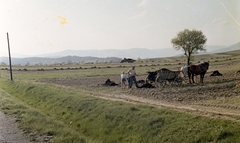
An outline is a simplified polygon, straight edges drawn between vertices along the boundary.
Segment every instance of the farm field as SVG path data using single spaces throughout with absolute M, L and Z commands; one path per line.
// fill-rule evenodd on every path
M 0 97 L 4 102 L 0 107 L 7 114 L 16 114 L 21 128 L 30 132 L 38 132 L 44 135 L 52 136 L 50 142 L 66 141 L 81 142 L 190 142 L 237 142 L 240 138 L 238 137 L 240 125 L 239 121 L 240 117 L 240 72 L 240 51 L 235 51 L 226 53 L 207 55 L 196 55 L 193 63 L 208 61 L 210 62 L 210 67 L 205 76 L 203 84 L 199 83 L 199 77 L 196 78 L 196 83 L 190 85 L 186 77 L 181 85 L 173 84 L 169 84 L 164 87 L 150 88 L 141 88 L 123 89 L 119 86 L 107 86 L 103 85 L 108 78 L 118 84 L 120 83 L 120 75 L 121 71 L 126 71 L 131 67 L 132 63 L 100 63 L 88 65 L 58 65 L 35 67 L 37 66 L 23 67 L 13 66 L 13 82 L 9 82 L 9 72 L 8 67 L 2 67 L 0 86 L 4 91 L 10 94 L 6 97 Z M 137 76 L 137 80 L 145 80 L 148 71 L 155 71 L 163 68 L 167 68 L 171 70 L 179 70 L 186 62 L 183 57 L 168 57 L 170 58 L 152 59 L 145 59 L 133 63 L 139 76 Z M 45 125 L 47 130 L 29 124 L 37 119 L 26 120 L 26 112 L 30 112 L 33 114 L 41 114 L 41 120 L 45 120 L 51 125 L 53 119 L 57 127 L 61 128 L 66 127 L 65 133 L 54 131 L 50 125 Z M 218 70 L 224 76 L 210 76 L 212 72 Z M 9 101 L 16 102 L 16 106 L 24 108 L 9 107 Z M 29 107 L 32 111 L 22 111 Z M 34 142 L 38 137 L 32 137 Z M 68 135 L 72 132 L 72 137 Z M 81 137 L 77 136 L 81 133 Z
M 235 74 L 232 70 L 232 72 L 222 74 L 226 75 L 222 77 L 207 77 L 211 74 L 208 74 L 203 85 L 198 83 L 189 86 L 187 78 L 181 86 L 177 85 L 170 85 L 166 87 L 162 88 L 144 88 L 138 89 L 133 86 L 133 89 L 122 89 L 118 86 L 114 87 L 107 87 L 102 85 L 107 78 L 109 78 L 114 81 L 119 81 L 119 76 L 86 77 L 78 78 L 66 78 L 58 79 L 44 80 L 41 82 L 45 82 L 58 85 L 69 87 L 74 87 L 74 88 L 99 93 L 95 96 L 99 97 L 104 98 L 111 100 L 117 100 L 134 103 L 138 103 L 149 104 L 155 106 L 177 109 L 186 112 L 191 112 L 203 115 L 211 116 L 215 116 L 225 118 L 230 118 L 239 119 L 240 112 L 238 100 L 238 95 L 240 91 L 239 87 L 239 83 L 240 76 Z M 138 78 L 143 80 L 146 76 L 139 76 Z M 225 77 L 226 76 L 231 77 L 227 79 Z

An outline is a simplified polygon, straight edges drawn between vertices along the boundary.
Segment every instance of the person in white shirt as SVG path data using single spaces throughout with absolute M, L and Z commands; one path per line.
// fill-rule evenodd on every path
M 138 75 L 137 74 L 135 70 L 135 66 L 133 65 L 128 71 L 129 82 L 128 87 L 131 88 L 134 81 L 136 88 L 139 88 L 137 84 L 136 77 L 134 77 Z
M 124 88 L 126 87 L 127 75 L 123 72 L 122 71 L 121 78 L 121 87 Z

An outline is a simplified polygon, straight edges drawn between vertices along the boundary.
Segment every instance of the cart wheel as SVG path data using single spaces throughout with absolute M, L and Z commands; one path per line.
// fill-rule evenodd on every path
M 161 76 L 157 76 L 155 81 L 156 85 L 156 87 L 164 87 L 166 84 L 166 80 L 164 80 Z
M 145 77 L 145 82 L 148 83 L 149 83 L 149 75 L 147 75 L 146 79 Z
M 145 78 L 145 82 L 151 84 L 154 82 L 150 80 L 149 75 Z
M 183 78 L 181 77 L 175 77 L 177 78 L 173 81 L 178 85 L 181 85 L 183 81 Z

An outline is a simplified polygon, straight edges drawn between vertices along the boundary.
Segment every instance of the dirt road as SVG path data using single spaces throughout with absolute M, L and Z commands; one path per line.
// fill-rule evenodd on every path
M 22 131 L 18 128 L 17 127 L 17 123 L 16 123 L 14 118 L 13 117 L 9 117 L 4 114 L 4 113 L 0 111 L 0 143 L 30 143 L 30 141 L 25 135 L 24 137 L 23 131 Z

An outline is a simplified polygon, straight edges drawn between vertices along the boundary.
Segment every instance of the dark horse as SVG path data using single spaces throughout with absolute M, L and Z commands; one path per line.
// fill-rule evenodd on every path
M 194 80 L 194 75 L 200 75 L 200 82 L 203 83 L 204 76 L 206 73 L 209 67 L 209 62 L 205 62 L 195 65 L 190 65 L 188 68 L 188 72 L 189 82 L 191 85 L 191 77 L 193 82 L 194 83 L 195 83 Z

